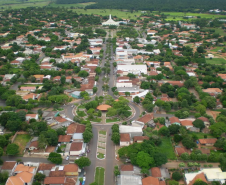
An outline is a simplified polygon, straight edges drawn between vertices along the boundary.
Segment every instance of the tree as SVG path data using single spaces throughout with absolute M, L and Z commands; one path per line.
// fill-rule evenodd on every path
M 85 98 L 83 97 L 89 96 L 88 92 L 84 91 L 81 91 L 80 93 L 80 97 Z
M 5 137 L 4 135 L 0 135 L 0 147 L 3 148 L 8 144 L 8 142 Z
M 170 134 L 177 134 L 178 133 L 181 126 L 176 124 L 172 124 L 168 127 Z
M 90 166 L 91 164 L 91 160 L 90 162 L 89 158 L 85 157 L 82 157 L 80 158 L 76 160 L 75 159 L 75 164 L 77 164 L 81 170 L 83 168 L 86 166 Z
M 200 113 L 202 115 L 204 115 L 206 112 L 206 107 L 204 105 L 200 104 L 195 107 L 196 111 Z
M 153 157 L 152 157 L 147 153 L 146 153 L 143 151 L 139 152 L 138 151 L 136 162 L 140 168 L 150 169 L 150 167 L 154 165 L 154 161 Z
M 4 151 L 0 146 L 0 157 L 3 155 Z
M 83 134 L 83 138 L 85 143 L 88 143 L 93 137 L 93 133 L 86 129 L 84 133 Z
M 45 148 L 47 145 L 47 141 L 44 135 L 42 134 L 41 134 L 38 139 L 38 148 L 41 149 L 45 149 Z
M 111 138 L 111 139 L 114 143 L 114 144 L 118 145 L 120 142 L 120 134 L 117 132 L 113 132 Z
M 155 164 L 156 166 L 160 166 L 167 163 L 168 162 L 167 157 L 164 153 L 157 152 L 156 154 L 155 152 L 154 158 Z
M 56 152 L 51 152 L 49 155 L 48 160 L 53 163 L 56 164 L 62 164 L 62 158 L 61 154 L 55 153 Z
M 183 99 L 182 103 L 181 104 L 182 109 L 183 108 L 187 108 L 188 107 L 188 103 L 186 99 Z
M 119 125 L 117 124 L 113 124 L 111 128 L 112 130 L 112 132 L 118 132 L 119 134 Z
M 8 171 L 4 171 L 0 173 L 0 181 L 2 184 L 6 184 L 5 183 L 7 180 L 9 176 L 9 175 Z
M 65 76 L 61 76 L 61 80 L 60 78 L 61 84 L 65 84 L 66 80 L 66 77 Z
M 112 92 L 115 92 L 117 89 L 117 87 L 113 87 L 111 88 Z
M 179 182 L 178 182 L 174 180 L 167 181 L 169 182 L 169 185 L 179 185 Z
M 133 100 L 134 103 L 140 103 L 140 98 L 137 96 L 135 96 Z
M 185 161 L 190 159 L 190 158 L 189 154 L 185 152 L 186 153 L 181 154 L 181 156 L 180 156 L 182 160 L 186 160 Z
M 196 119 L 193 123 L 193 124 L 196 128 L 200 128 L 201 131 L 204 127 L 205 129 L 205 125 L 203 121 L 199 119 Z
M 208 108 L 212 109 L 216 107 L 216 98 L 215 98 L 211 96 L 207 96 L 205 97 L 204 97 L 202 101 L 205 102 L 206 102 L 207 106 L 207 108 Z
M 189 149 L 193 148 L 197 146 L 195 142 L 193 140 L 190 135 L 186 135 L 182 140 L 182 142 L 183 146 L 184 146 L 188 149 Z
M 40 117 L 41 117 L 43 113 L 42 109 L 38 109 L 38 113 Z
M 94 182 L 90 184 L 88 185 L 98 185 L 98 183 L 96 182 Z
M 180 142 L 182 140 L 182 136 L 178 134 L 175 134 L 173 138 L 176 143 Z
M 83 70 L 81 70 L 80 72 L 79 70 L 78 76 L 81 77 L 85 78 L 90 75 L 89 74 L 87 71 Z
M 35 180 L 41 182 L 45 179 L 45 175 L 41 173 L 37 173 L 34 177 Z
M 193 185 L 207 185 L 207 183 L 199 179 L 197 179 L 194 183 Z
M 7 147 L 6 151 L 7 155 L 17 155 L 19 152 L 19 146 L 17 144 L 11 143 L 13 144 L 9 144 Z
M 95 94 L 97 92 L 98 88 L 97 87 L 93 87 L 93 94 Z
M 130 92 L 125 92 L 126 97 L 127 96 L 130 96 Z
M 165 136 L 169 136 L 170 132 L 169 134 L 169 129 L 165 126 L 161 127 L 159 130 L 159 134 Z
M 177 171 L 172 174 L 172 178 L 177 181 L 181 180 L 183 177 L 183 175 L 179 172 Z
M 114 175 L 116 176 L 120 175 L 120 172 L 118 166 L 115 166 L 114 169 Z

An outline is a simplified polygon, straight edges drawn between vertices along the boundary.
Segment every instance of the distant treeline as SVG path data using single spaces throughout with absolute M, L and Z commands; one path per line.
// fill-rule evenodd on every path
M 207 11 L 211 9 L 217 9 L 226 10 L 226 0 L 56 0 L 57 5 L 58 4 L 68 4 L 81 3 L 92 2 L 96 2 L 98 3 L 86 6 L 87 9 L 120 9 L 135 10 L 139 10 L 160 11 L 175 11 L 179 12 L 181 11 L 185 12 L 187 11 L 191 12 L 196 11 L 199 9 L 199 11 Z

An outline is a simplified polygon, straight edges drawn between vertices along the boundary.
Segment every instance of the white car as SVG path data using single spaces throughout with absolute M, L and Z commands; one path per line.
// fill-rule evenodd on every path
M 75 105 L 70 106 L 73 108 L 74 106 Z
M 68 157 L 67 155 L 66 160 L 69 160 L 69 156 Z
M 86 177 L 83 177 L 83 181 L 87 180 L 86 179 Z

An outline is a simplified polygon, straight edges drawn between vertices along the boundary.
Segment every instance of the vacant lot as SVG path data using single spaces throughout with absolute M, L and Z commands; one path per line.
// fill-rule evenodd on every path
M 211 58 L 213 59 L 206 58 L 206 62 L 209 64 L 226 64 L 226 60 L 222 58 Z
M 104 181 L 105 169 L 101 167 L 96 167 L 95 176 L 95 183 L 96 181 L 98 185 L 104 185 Z
M 174 151 L 174 149 L 170 140 L 170 138 L 166 137 L 162 137 L 161 140 L 162 138 L 162 143 L 161 145 L 156 148 L 158 148 L 158 152 L 166 154 L 168 159 L 173 160 L 177 159 L 176 158 Z
M 58 7 L 73 8 L 81 8 L 82 9 L 89 5 L 94 4 L 96 3 L 94 2 L 86 2 L 88 3 L 83 3 L 69 4 L 60 4 L 52 3 L 48 6 L 53 7 Z
M 20 153 L 18 154 L 22 155 L 27 143 L 30 141 L 31 137 L 30 135 L 26 134 L 19 134 L 21 135 L 17 135 L 13 143 L 17 144 L 19 147 Z

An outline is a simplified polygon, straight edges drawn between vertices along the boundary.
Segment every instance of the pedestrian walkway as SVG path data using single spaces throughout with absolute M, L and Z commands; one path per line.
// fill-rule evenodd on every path
M 103 130 L 100 130 L 98 134 L 97 150 L 97 155 L 96 153 L 97 159 L 101 159 L 102 160 L 106 158 L 106 142 L 107 132 Z

